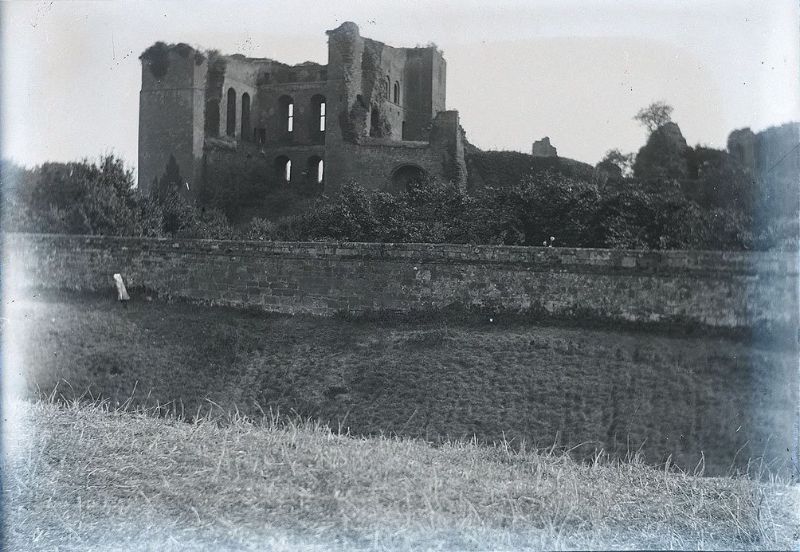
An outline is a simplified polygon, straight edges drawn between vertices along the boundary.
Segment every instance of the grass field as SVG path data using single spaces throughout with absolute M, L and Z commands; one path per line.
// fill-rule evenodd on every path
M 714 474 L 749 468 L 776 470 L 790 459 L 792 414 L 798 398 L 796 351 L 761 347 L 720 337 L 681 337 L 580 328 L 548 327 L 503 320 L 375 322 L 296 317 L 148 301 L 138 295 L 125 310 L 109 296 L 66 294 L 42 295 L 6 305 L 7 322 L 17 351 L 7 366 L 9 372 L 23 374 L 30 397 L 37 391 L 70 399 L 79 396 L 109 399 L 110 403 L 155 406 L 189 418 L 220 410 L 256 416 L 263 410 L 310 417 L 357 435 L 398 435 L 432 440 L 477 438 L 479 442 L 511 441 L 512 446 L 547 447 L 556 443 L 587 459 L 599 448 L 618 456 L 640 448 L 646 461 L 662 465 L 668 458 L 684 469 Z
M 581 465 L 565 455 L 515 451 L 507 446 L 486 447 L 468 443 L 450 443 L 435 447 L 417 440 L 346 437 L 314 424 L 266 419 L 254 423 L 243 419 L 185 421 L 83 404 L 60 405 L 44 402 L 10 404 L 16 429 L 7 433 L 2 465 L 5 518 L 5 550 L 426 550 L 657 549 L 797 549 L 800 539 L 798 487 L 777 482 L 759 483 L 743 478 L 700 478 L 646 466 L 640 462 L 616 463 L 603 459 Z

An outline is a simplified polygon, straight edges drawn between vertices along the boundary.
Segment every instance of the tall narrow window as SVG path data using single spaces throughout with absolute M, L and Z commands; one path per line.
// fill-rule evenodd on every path
M 227 95 L 227 103 L 226 126 L 226 134 L 229 136 L 235 136 L 236 122 L 236 93 L 233 88 L 229 88 Z
M 291 96 L 285 95 L 278 98 L 278 105 L 276 126 L 280 129 L 280 137 L 284 140 L 292 141 L 291 140 L 292 133 L 294 129 L 294 102 Z
M 278 180 L 283 183 L 289 183 L 291 180 L 291 160 L 287 156 L 283 155 L 276 158 L 274 164 L 275 173 Z
M 396 81 L 394 84 L 393 95 L 393 99 L 394 103 L 399 105 L 400 103 L 400 87 L 399 82 Z
M 244 93 L 242 96 L 241 119 L 241 140 L 250 141 L 250 97 L 248 93 Z
M 323 184 L 324 176 L 324 162 L 320 156 L 314 155 L 308 159 L 305 172 L 304 171 L 306 186 L 307 184 L 307 190 L 319 190 L 319 185 Z
M 324 95 L 316 94 L 311 98 L 310 105 L 311 111 L 307 123 L 311 138 L 316 143 L 324 143 L 324 135 L 326 127 L 326 99 Z

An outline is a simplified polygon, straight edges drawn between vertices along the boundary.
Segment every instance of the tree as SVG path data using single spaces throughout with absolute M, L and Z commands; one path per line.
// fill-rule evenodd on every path
M 476 217 L 476 224 L 488 227 L 493 239 L 484 241 L 499 242 L 508 245 L 520 245 L 539 246 L 544 243 L 567 247 L 596 247 L 597 226 L 596 213 L 601 202 L 600 191 L 595 184 L 550 172 L 530 175 L 516 185 L 504 188 L 488 189 L 478 205 L 492 208 L 488 213 L 479 213 Z
M 633 171 L 632 170 L 635 158 L 635 154 L 631 153 L 624 154 L 618 149 L 610 149 L 605 155 L 599 165 L 605 168 L 612 165 L 618 169 L 620 177 L 630 177 Z
M 641 124 L 651 133 L 665 124 L 671 121 L 671 115 L 674 108 L 663 101 L 659 101 L 650 104 L 650 105 L 641 109 L 633 118 Z
M 163 203 L 167 201 L 173 193 L 181 194 L 181 189 L 183 182 L 180 172 L 180 168 L 174 156 L 170 155 L 165 171 L 160 179 L 154 179 L 154 183 L 153 196 L 159 203 Z

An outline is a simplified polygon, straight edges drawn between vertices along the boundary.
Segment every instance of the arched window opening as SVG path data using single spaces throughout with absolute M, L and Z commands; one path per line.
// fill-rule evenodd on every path
M 286 134 L 292 133 L 294 128 L 294 104 L 293 99 L 289 96 L 281 96 L 278 101 L 279 107 L 279 116 L 281 121 L 280 126 Z
M 308 159 L 305 175 L 307 184 L 313 188 L 314 187 L 323 184 L 324 178 L 324 162 L 321 157 L 314 155 Z
M 401 139 L 403 140 L 407 140 L 406 127 L 406 122 L 404 121 L 402 121 L 401 128 Z
M 235 136 L 236 122 L 236 93 L 233 88 L 229 88 L 227 95 L 226 131 L 226 135 L 231 137 Z
M 395 104 L 399 105 L 400 103 L 400 86 L 398 81 L 395 81 L 394 85 L 393 96 L 393 100 Z
M 393 192 L 400 192 L 407 191 L 412 184 L 423 182 L 426 178 L 426 174 L 424 170 L 418 166 L 414 165 L 402 165 L 393 172 L 391 182 Z
M 276 176 L 280 182 L 287 183 L 291 183 L 291 160 L 286 156 L 279 156 L 275 161 L 275 170 Z
M 248 93 L 244 93 L 242 96 L 241 117 L 241 140 L 250 141 L 250 97 Z
M 219 99 L 213 98 L 215 99 L 210 99 L 206 102 L 205 113 L 205 134 L 209 136 L 215 137 L 219 135 L 220 116 L 219 103 Z
M 311 99 L 311 116 L 310 125 L 311 135 L 319 140 L 322 139 L 322 133 L 324 133 L 326 129 L 326 98 L 321 95 L 314 95 Z
M 371 137 L 381 137 L 382 134 L 380 126 L 380 122 L 379 111 L 375 107 L 371 110 L 370 119 L 370 129 L 369 133 Z

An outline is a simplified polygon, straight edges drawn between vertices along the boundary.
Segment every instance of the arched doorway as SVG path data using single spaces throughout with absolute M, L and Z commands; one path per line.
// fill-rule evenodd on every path
M 396 192 L 402 192 L 407 191 L 410 184 L 418 182 L 424 181 L 427 175 L 425 171 L 420 167 L 416 165 L 406 164 L 395 169 L 392 174 L 391 181 L 391 191 Z

